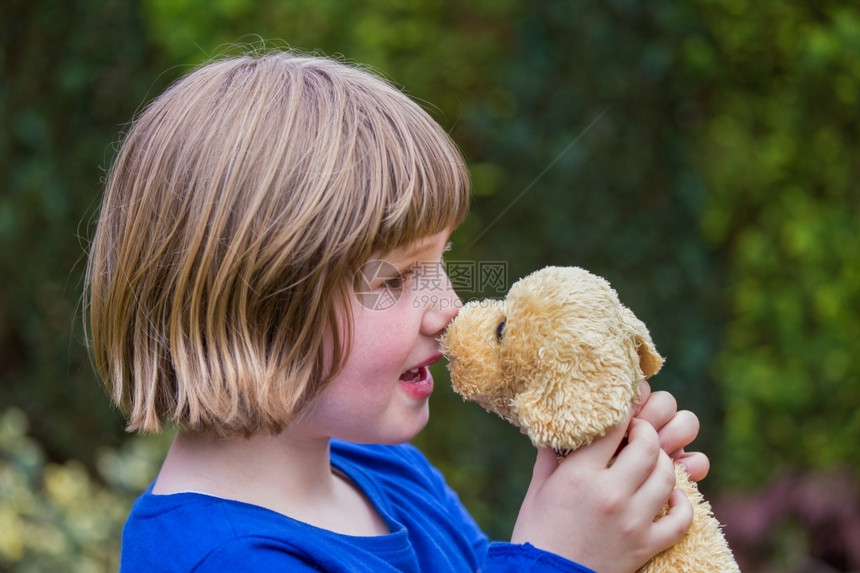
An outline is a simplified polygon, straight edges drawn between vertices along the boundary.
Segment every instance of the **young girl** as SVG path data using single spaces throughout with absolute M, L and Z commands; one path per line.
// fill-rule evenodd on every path
M 681 538 L 693 518 L 690 503 L 674 489 L 671 454 L 700 479 L 708 472 L 707 457 L 683 452 L 699 431 L 696 416 L 678 410 L 670 394 L 643 392 L 643 405 L 634 419 L 558 464 L 552 451 L 541 451 L 510 542 L 489 542 L 438 473 L 408 442 L 426 425 L 433 382 L 428 367 L 442 358 L 437 340 L 461 303 L 451 288 L 415 275 L 440 265 L 451 232 L 465 216 L 470 187 L 464 161 L 444 131 L 417 105 L 374 74 L 327 59 L 275 53 L 217 61 L 192 72 L 151 103 L 129 129 L 110 174 L 89 259 L 86 297 L 94 362 L 114 401 L 128 415 L 130 431 L 157 432 L 169 424 L 179 430 L 157 478 L 135 503 L 124 529 L 121 564 L 123 572 L 326 571 L 631 571 Z M 367 305 L 366 295 L 389 294 L 391 305 Z M 668 516 L 652 520 L 667 498 L 672 505 Z M 607 468 L 626 433 L 629 442 Z

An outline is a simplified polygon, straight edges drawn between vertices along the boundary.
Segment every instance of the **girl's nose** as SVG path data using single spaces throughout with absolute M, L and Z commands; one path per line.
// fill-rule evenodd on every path
M 421 329 L 423 334 L 435 337 L 441 334 L 447 327 L 447 326 L 456 316 L 463 304 L 461 300 L 454 290 L 449 285 L 443 292 L 435 293 L 430 293 L 424 301 L 425 305 Z

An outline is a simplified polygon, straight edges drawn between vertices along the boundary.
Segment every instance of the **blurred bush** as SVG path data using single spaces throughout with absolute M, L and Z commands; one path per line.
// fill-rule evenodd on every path
M 724 486 L 750 487 L 766 483 L 774 469 L 831 469 L 844 466 L 860 469 L 860 362 L 853 358 L 860 355 L 860 190 L 857 185 L 860 160 L 860 7 L 856 3 L 767 1 L 752 3 L 700 1 L 702 27 L 688 37 L 690 49 L 685 60 L 698 85 L 690 88 L 697 121 L 695 161 L 708 185 L 700 223 L 703 237 L 715 248 L 723 282 L 721 350 L 714 364 L 713 377 L 722 386 L 726 415 L 726 432 L 716 473 Z
M 0 413 L 0 571 L 15 571 L 21 573 L 44 573 L 50 571 L 67 571 L 71 573 L 100 573 L 117 570 L 122 526 L 135 496 L 154 478 L 166 449 L 166 437 L 131 439 L 120 451 L 105 449 L 97 455 L 99 472 L 95 475 L 77 460 L 69 460 L 62 464 L 48 462 L 39 444 L 28 435 L 28 419 L 20 409 L 12 408 Z
M 133 2 L 93 0 L 54 2 L 49 0 L 9 0 L 0 9 L 0 197 L 0 406 L 16 405 L 29 414 L 31 430 L 54 462 L 71 457 L 91 463 L 94 448 L 101 444 L 120 444 L 122 421 L 111 408 L 92 373 L 81 339 L 78 305 L 89 226 L 100 195 L 100 178 L 112 155 L 111 144 L 121 124 L 127 122 L 151 85 L 158 89 L 158 74 L 148 66 L 152 53 L 143 40 Z

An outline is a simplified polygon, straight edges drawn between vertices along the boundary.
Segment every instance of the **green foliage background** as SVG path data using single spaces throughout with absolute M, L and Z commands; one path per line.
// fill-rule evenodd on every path
M 0 10 L 0 430 L 0 570 L 41 571 L 63 562 L 80 571 L 112 570 L 122 516 L 155 469 L 167 440 L 128 439 L 92 373 L 81 340 L 78 300 L 87 238 L 117 134 L 142 104 L 194 65 L 244 44 L 316 51 L 371 65 L 423 103 L 459 142 L 471 166 L 476 193 L 471 216 L 456 234 L 453 261 L 506 261 L 509 282 L 545 264 L 581 265 L 609 278 L 627 304 L 647 323 L 668 364 L 651 385 L 668 389 L 704 423 L 696 447 L 710 453 L 714 469 L 702 487 L 711 495 L 760 489 L 782 471 L 860 470 L 860 195 L 856 184 L 860 162 L 860 7 L 856 3 L 713 0 L 631 2 L 394 0 L 78 0 L 74 2 L 6 0 Z M 491 536 L 507 537 L 530 472 L 533 454 L 524 436 L 445 389 L 445 369 L 438 369 L 431 424 L 418 440 Z M 467 292 L 462 297 L 501 296 L 495 292 Z

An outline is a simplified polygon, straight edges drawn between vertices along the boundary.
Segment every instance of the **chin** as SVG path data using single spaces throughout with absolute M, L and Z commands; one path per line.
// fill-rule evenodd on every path
M 429 411 L 425 408 L 421 414 L 413 417 L 407 421 L 404 421 L 388 428 L 381 428 L 371 436 L 367 436 L 368 440 L 362 440 L 362 443 L 373 443 L 387 445 L 395 445 L 405 443 L 414 439 L 426 426 L 429 419 Z

